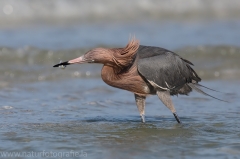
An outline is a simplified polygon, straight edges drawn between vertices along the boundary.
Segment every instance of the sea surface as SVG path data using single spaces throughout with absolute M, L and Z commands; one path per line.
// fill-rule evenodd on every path
M 151 2 L 143 1 L 136 6 L 132 2 L 128 5 L 136 7 L 130 17 L 125 14 L 132 11 L 128 6 L 123 16 L 113 9 L 108 10 L 93 0 L 96 12 L 92 13 L 80 6 L 82 12 L 73 7 L 85 2 L 59 0 L 51 3 L 54 18 L 62 20 L 52 21 L 43 13 L 25 6 L 21 7 L 18 1 L 1 1 L 5 15 L 0 14 L 0 22 L 7 22 L 0 27 L 0 158 L 116 158 L 150 159 L 159 158 L 175 158 L 190 159 L 194 158 L 221 159 L 240 159 L 240 30 L 240 20 L 236 18 L 238 14 L 238 5 L 227 4 L 216 8 L 217 1 L 212 1 L 208 8 L 204 8 L 205 4 L 197 0 L 185 6 L 180 4 L 171 15 L 167 4 L 163 3 L 162 10 L 158 11 Z M 188 96 L 176 96 L 172 97 L 174 105 L 183 124 L 178 124 L 170 111 L 161 102 L 156 96 L 149 96 L 146 101 L 146 123 L 141 123 L 133 93 L 111 87 L 104 83 L 101 78 L 101 64 L 92 64 L 72 65 L 63 69 L 51 67 L 55 64 L 81 56 L 90 49 L 96 47 L 124 47 L 132 36 L 137 37 L 142 45 L 160 46 L 173 51 L 194 64 L 193 68 L 202 79 L 201 84 L 216 90 L 220 92 L 203 89 L 207 93 L 229 102 L 224 102 L 193 92 Z M 62 7 L 68 10 L 72 19 L 68 21 Z M 189 13 L 187 17 L 176 18 L 176 14 Z M 40 7 L 42 3 L 32 1 L 31 6 Z M 79 12 L 86 15 L 84 20 L 76 16 Z M 12 16 L 18 17 L 19 21 L 7 17 L 7 13 Z M 217 14 L 220 9 L 226 9 L 222 14 Z M 110 19 L 103 15 L 114 14 Z M 28 4 L 29 0 L 24 0 L 22 4 Z M 106 0 L 107 6 L 114 5 Z M 47 14 L 51 7 L 45 7 Z M 207 12 L 210 7 L 215 12 Z M 196 12 L 190 9 L 195 6 Z M 141 10 L 145 7 L 146 14 Z M 114 15 L 119 20 L 114 20 Z M 207 17 L 201 17 L 206 13 Z M 160 12 L 164 16 L 159 16 Z

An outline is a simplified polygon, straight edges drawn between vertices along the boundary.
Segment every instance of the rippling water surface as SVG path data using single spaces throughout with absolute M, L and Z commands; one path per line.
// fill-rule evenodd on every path
M 134 158 L 145 158 L 150 155 L 152 159 L 159 156 L 170 157 L 192 158 L 197 156 L 201 158 L 216 158 L 216 156 L 225 158 L 229 156 L 236 157 L 240 155 L 239 146 L 240 129 L 239 124 L 240 119 L 239 114 L 240 110 L 238 89 L 240 82 L 214 81 L 204 82 L 205 85 L 228 93 L 224 93 L 211 92 L 211 94 L 220 98 L 229 100 L 231 103 L 225 103 L 194 93 L 189 97 L 184 96 L 174 97 L 173 99 L 183 123 L 182 125 L 177 124 L 174 118 L 168 109 L 160 102 L 156 96 L 151 96 L 147 99 L 146 114 L 146 124 L 141 124 L 135 104 L 133 95 L 128 92 L 118 90 L 107 86 L 102 82 L 100 78 L 80 78 L 78 79 L 72 79 L 56 81 L 43 81 L 27 84 L 14 85 L 1 89 L 0 93 L 1 105 L 0 109 L 1 133 L 0 140 L 5 144 L 0 146 L 0 151 L 14 151 L 18 152 L 27 151 L 41 152 L 42 151 L 69 152 L 72 150 L 76 152 L 84 151 L 91 158 L 100 158 L 105 157 L 112 158 L 116 157 L 123 158 L 129 157 Z
M 159 21 L 154 19 L 135 22 L 127 20 L 123 22 L 97 22 L 82 24 L 77 23 L 60 25 L 50 24 L 4 28 L 0 28 L 0 144 L 0 158 L 9 158 L 2 153 L 11 152 L 17 152 L 21 153 L 19 158 L 26 158 L 23 153 L 34 152 L 28 158 L 54 157 L 59 158 L 175 158 L 239 158 L 240 154 L 240 71 L 240 21 L 234 20 L 180 21 L 176 20 L 167 21 L 163 20 Z M 136 36 L 143 45 L 151 45 L 163 47 L 174 51 L 195 64 L 194 68 L 203 80 L 201 84 L 221 92 L 205 90 L 209 94 L 229 102 L 222 102 L 193 92 L 188 96 L 173 97 L 174 103 L 183 124 L 177 124 L 172 114 L 155 95 L 147 97 L 146 114 L 146 124 L 141 123 L 132 93 L 107 86 L 101 79 L 100 74 L 102 65 L 98 64 L 88 64 L 68 66 L 64 69 L 53 68 L 53 64 L 80 56 L 93 47 L 122 47 L 126 45 L 130 34 Z

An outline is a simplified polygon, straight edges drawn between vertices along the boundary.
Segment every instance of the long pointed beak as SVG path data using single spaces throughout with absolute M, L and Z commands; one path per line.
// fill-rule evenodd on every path
M 57 67 L 64 66 L 77 63 L 85 63 L 86 62 L 84 58 L 84 56 L 81 56 L 75 59 L 71 59 L 73 60 L 63 62 L 55 65 L 52 67 Z

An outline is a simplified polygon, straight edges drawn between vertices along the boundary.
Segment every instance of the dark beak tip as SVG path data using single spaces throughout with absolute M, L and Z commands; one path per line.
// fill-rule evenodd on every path
M 66 62 L 63 62 L 55 65 L 52 67 L 56 67 L 63 66 L 70 65 L 70 62 L 69 64 L 67 60 Z
M 61 64 L 57 64 L 52 67 L 59 67 L 60 65 Z

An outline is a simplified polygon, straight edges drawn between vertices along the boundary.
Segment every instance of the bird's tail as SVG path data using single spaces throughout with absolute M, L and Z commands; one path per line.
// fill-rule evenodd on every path
M 220 92 L 213 89 L 207 87 L 199 84 L 198 83 L 194 84 L 192 83 L 188 83 L 189 86 L 193 89 L 199 93 L 201 93 L 202 94 L 213 98 L 224 102 L 229 102 L 215 97 L 211 95 L 206 93 L 198 87 L 202 87 L 208 89 L 212 91 L 218 92 Z

